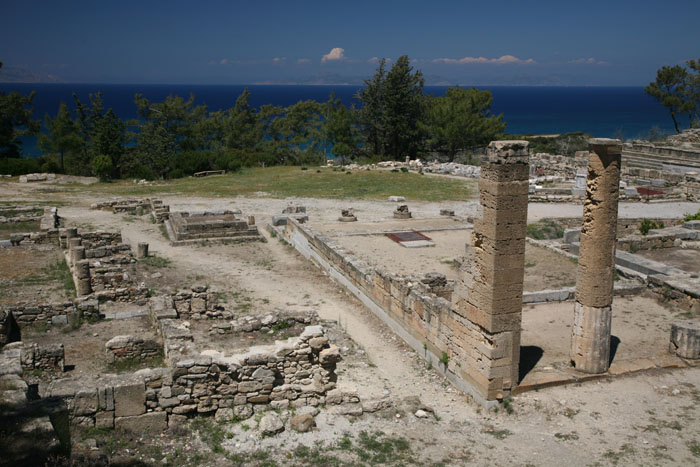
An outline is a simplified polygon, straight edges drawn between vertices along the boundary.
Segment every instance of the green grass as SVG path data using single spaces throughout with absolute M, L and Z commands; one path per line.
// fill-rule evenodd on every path
M 139 260 L 140 263 L 156 268 L 166 268 L 170 267 L 171 261 L 170 259 L 161 257 L 154 255 L 146 257 Z
M 54 263 L 42 268 L 40 273 L 22 279 L 22 283 L 28 285 L 33 285 L 44 284 L 52 282 L 61 282 L 67 298 L 75 298 L 75 287 L 73 281 L 72 275 L 65 259 L 61 258 Z
M 526 230 L 528 237 L 538 240 L 547 239 L 554 239 L 563 237 L 564 231 L 562 227 L 554 221 L 549 219 L 542 219 L 536 223 L 528 224 Z
M 34 232 L 39 231 L 40 227 L 40 221 L 26 221 L 24 222 L 16 222 L 6 223 L 0 224 L 0 239 L 9 239 L 11 234 L 16 233 L 21 233 Z
M 412 173 L 381 171 L 361 171 L 353 172 L 350 178 L 343 172 L 335 172 L 331 169 L 322 168 L 317 171 L 301 171 L 299 167 L 277 166 L 278 167 L 244 169 L 240 172 L 217 177 L 187 178 L 154 182 L 148 185 L 136 185 L 130 180 L 123 180 L 110 183 L 97 183 L 89 186 L 67 185 L 59 187 L 67 192 L 82 191 L 127 196 L 144 196 L 168 194 L 192 195 L 216 197 L 256 196 L 260 191 L 273 198 L 296 197 L 384 199 L 392 195 L 401 195 L 410 200 L 440 201 L 449 200 L 462 200 L 472 197 L 476 192 L 476 181 L 436 177 L 426 177 Z

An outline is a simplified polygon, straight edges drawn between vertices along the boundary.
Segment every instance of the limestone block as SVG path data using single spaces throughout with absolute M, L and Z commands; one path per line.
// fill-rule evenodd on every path
M 114 427 L 114 411 L 105 411 L 103 412 L 98 412 L 95 416 L 95 427 L 98 428 L 110 428 L 110 429 Z
M 693 320 L 684 320 L 673 323 L 671 329 L 671 335 L 669 347 L 670 352 L 674 353 L 682 358 L 689 359 L 696 359 L 700 358 L 700 322 Z
M 72 403 L 72 410 L 73 414 L 79 416 L 96 414 L 98 407 L 98 397 L 97 392 L 94 388 L 90 390 L 82 390 L 76 393 Z
M 145 385 L 143 382 L 136 382 L 134 383 L 124 383 L 119 385 L 115 385 L 113 389 L 114 395 L 115 417 L 123 417 L 134 416 L 144 414 L 146 410 L 145 405 L 146 400 Z
M 113 388 L 108 386 L 108 387 L 99 388 L 97 392 L 98 392 L 98 406 L 100 410 L 110 411 L 114 411 L 114 399 Z
M 152 412 L 134 416 L 118 417 L 114 419 L 115 428 L 139 433 L 140 432 L 156 433 L 164 431 L 167 429 L 167 413 L 162 411 L 160 412 Z

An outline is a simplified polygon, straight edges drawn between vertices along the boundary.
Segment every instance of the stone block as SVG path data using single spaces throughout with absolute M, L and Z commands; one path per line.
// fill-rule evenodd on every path
M 167 429 L 167 413 L 162 411 L 160 412 L 151 412 L 135 416 L 119 417 L 115 418 L 115 428 L 117 429 L 139 433 L 147 432 L 148 433 L 156 433 L 164 431 Z
M 95 416 L 95 428 L 114 428 L 114 411 L 105 411 L 103 412 L 98 412 Z
M 126 383 L 119 385 L 115 385 L 113 389 L 114 395 L 115 417 L 126 417 L 144 414 L 146 410 L 145 405 L 146 400 L 145 385 L 142 381 L 133 383 Z
M 78 416 L 94 414 L 98 408 L 98 399 L 97 392 L 94 388 L 90 390 L 82 390 L 76 393 L 72 403 L 73 414 Z

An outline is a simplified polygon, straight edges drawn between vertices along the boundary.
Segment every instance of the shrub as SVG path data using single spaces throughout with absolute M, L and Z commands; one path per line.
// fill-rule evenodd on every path
M 0 158 L 0 174 L 7 174 L 15 176 L 31 173 L 41 172 L 41 159 L 25 158 Z
M 694 214 L 691 214 L 689 213 L 684 216 L 684 221 L 686 222 L 694 220 L 700 220 L 700 210 Z
M 651 229 L 664 229 L 664 223 L 660 221 L 661 222 L 657 222 L 649 219 L 644 218 L 640 223 L 639 230 L 641 234 L 646 236 Z

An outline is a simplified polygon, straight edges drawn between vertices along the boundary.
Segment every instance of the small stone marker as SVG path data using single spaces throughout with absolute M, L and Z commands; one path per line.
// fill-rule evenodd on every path
M 412 215 L 410 211 L 409 210 L 407 205 L 401 205 L 397 207 L 397 208 L 393 213 L 393 217 L 397 219 L 408 219 L 412 217 Z
M 405 201 L 405 197 L 401 196 L 389 196 L 388 199 L 389 201 L 394 202 L 401 202 Z
M 700 359 L 700 322 L 693 320 L 684 320 L 678 321 L 672 324 L 669 348 L 670 352 L 675 354 L 684 359 Z
M 149 244 L 144 242 L 139 242 L 137 246 L 137 258 L 144 258 L 148 257 Z
M 353 222 L 357 221 L 357 217 L 354 214 L 353 210 L 351 209 L 344 209 L 342 210 L 341 211 L 341 215 L 338 220 L 341 222 Z

